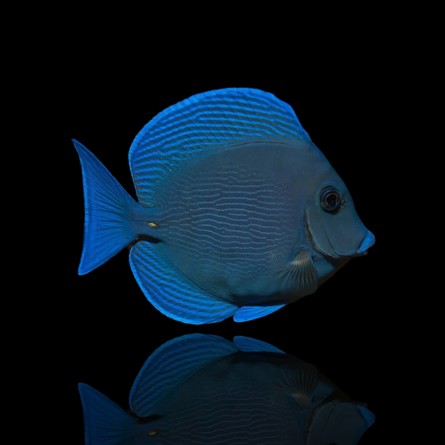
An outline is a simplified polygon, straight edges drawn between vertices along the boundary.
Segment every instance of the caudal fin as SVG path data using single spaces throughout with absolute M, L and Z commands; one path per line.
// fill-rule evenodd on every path
M 135 240 L 136 236 L 135 232 L 131 225 L 130 212 L 137 204 L 105 167 L 85 146 L 73 139 L 72 140 L 80 159 L 82 171 L 84 192 L 85 214 L 84 236 L 83 251 L 78 271 L 80 275 L 88 273 L 101 265 L 129 244 Z
M 131 438 L 133 438 L 137 423 L 136 419 L 126 412 L 120 407 L 98 391 L 88 385 L 80 383 L 79 389 L 82 405 L 84 418 L 85 438 L 85 445 L 117 445 L 125 443 Z

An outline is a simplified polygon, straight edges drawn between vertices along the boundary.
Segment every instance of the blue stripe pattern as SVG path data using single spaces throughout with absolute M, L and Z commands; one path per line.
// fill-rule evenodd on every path
M 191 377 L 172 394 L 166 402 L 168 413 L 165 418 L 166 424 L 165 433 L 160 432 L 159 437 L 164 444 L 225 445 L 265 444 L 263 445 L 299 443 L 304 439 L 304 422 L 301 426 L 301 411 L 290 395 L 288 388 L 281 384 L 280 369 L 268 364 L 243 360 L 244 356 L 240 355 L 213 362 Z
M 233 342 L 240 351 L 245 352 L 264 352 L 271 353 L 286 354 L 285 352 L 274 346 L 266 342 L 256 339 L 248 337 L 242 336 L 237 336 L 233 338 Z
M 274 399 L 275 394 L 263 393 L 263 387 L 258 384 L 245 385 L 244 382 L 234 382 L 230 391 L 223 392 L 217 382 L 214 387 L 206 386 L 208 390 L 193 402 L 183 408 L 175 411 L 174 422 L 171 422 L 170 430 L 162 437 L 162 443 L 166 445 L 255 445 L 269 445 L 302 443 L 299 439 L 303 440 L 302 428 L 298 423 L 298 415 L 291 403 L 277 403 Z M 284 393 L 281 399 L 286 399 Z
M 276 154 L 281 155 L 283 148 L 277 145 L 276 150 L 261 149 L 252 153 L 248 146 L 237 150 L 223 152 L 199 162 L 196 167 L 178 172 L 173 180 L 165 189 L 158 203 L 163 210 L 167 242 L 163 246 L 157 245 L 158 250 L 162 249 L 172 265 L 198 287 L 221 299 L 236 302 L 240 306 L 263 306 L 261 292 L 270 294 L 280 286 L 274 282 L 278 279 L 277 271 L 288 262 L 297 238 L 296 228 L 300 222 L 304 203 L 295 196 L 293 177 L 284 172 L 278 177 L 269 167 Z M 263 315 L 256 313 L 254 307 L 237 315 L 236 321 L 246 321 Z M 267 307 L 261 309 L 265 315 L 280 308 Z M 234 296 L 249 296 L 242 300 Z
M 240 88 L 231 88 L 206 92 L 195 95 L 166 109 L 151 120 L 139 133 L 134 140 L 129 153 L 129 162 L 139 201 L 148 206 L 154 204 L 157 189 L 182 162 L 193 157 L 219 148 L 245 142 L 268 141 L 279 139 L 311 141 L 309 137 L 290 106 L 273 95 L 256 89 Z
M 194 324 L 214 323 L 224 320 L 235 313 L 237 307 L 229 303 L 217 299 L 193 285 L 188 279 L 175 269 L 171 265 L 161 252 L 162 243 L 158 244 L 152 244 L 146 241 L 140 241 L 131 248 L 130 255 L 130 263 L 134 276 L 147 299 L 161 312 L 166 316 L 185 323 Z
M 198 334 L 191 334 L 176 338 L 164 344 L 155 351 L 144 364 L 134 382 L 130 394 L 130 407 L 135 414 L 141 417 L 145 417 L 155 414 L 163 415 L 163 408 L 162 404 L 176 388 L 193 374 L 212 362 L 239 351 L 232 343 L 219 336 Z
M 83 249 L 78 274 L 83 275 L 95 269 L 112 257 L 135 239 L 136 235 L 132 229 L 129 217 L 130 209 L 137 204 L 98 159 L 81 143 L 73 139 L 72 141 L 77 152 L 81 163 L 84 193 L 85 216 Z

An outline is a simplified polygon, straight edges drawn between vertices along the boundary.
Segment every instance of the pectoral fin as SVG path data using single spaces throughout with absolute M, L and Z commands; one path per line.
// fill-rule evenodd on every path
M 314 293 L 317 289 L 318 277 L 317 271 L 309 250 L 305 249 L 299 252 L 295 258 L 282 273 L 283 273 L 282 291 L 296 292 L 300 297 Z
M 291 392 L 291 396 L 296 400 L 300 407 L 306 409 L 310 404 L 312 400 L 313 395 L 318 382 L 318 373 L 315 367 L 311 365 L 302 362 L 300 368 L 299 366 L 298 373 L 294 374 L 290 382 Z

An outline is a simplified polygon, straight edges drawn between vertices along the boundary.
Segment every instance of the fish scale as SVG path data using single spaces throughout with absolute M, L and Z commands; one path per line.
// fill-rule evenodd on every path
M 84 241 L 79 273 L 85 274 L 100 266 L 124 248 L 130 246 L 130 265 L 136 280 L 147 299 L 163 314 L 179 321 L 192 324 L 215 323 L 232 316 L 235 321 L 242 322 L 265 316 L 311 293 L 353 257 L 364 255 L 374 242 L 374 237 L 359 219 L 346 186 L 303 128 L 291 107 L 269 93 L 249 88 L 230 88 L 198 94 L 168 108 L 157 115 L 138 133 L 130 148 L 129 161 L 138 201 L 134 200 L 95 156 L 77 141 L 73 141 L 81 162 L 84 189 L 85 211 Z

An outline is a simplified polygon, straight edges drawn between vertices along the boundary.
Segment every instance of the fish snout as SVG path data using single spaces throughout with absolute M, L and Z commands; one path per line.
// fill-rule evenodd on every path
M 372 232 L 368 231 L 357 252 L 357 255 L 364 255 L 366 254 L 368 249 L 374 245 L 375 241 L 375 237 Z

